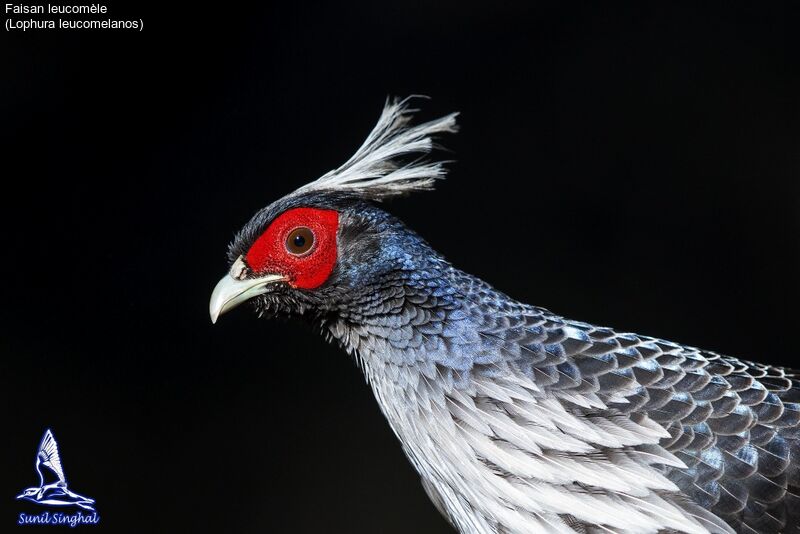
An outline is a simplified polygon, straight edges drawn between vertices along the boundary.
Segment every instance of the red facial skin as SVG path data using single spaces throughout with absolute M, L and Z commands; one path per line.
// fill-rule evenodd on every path
M 245 262 L 256 275 L 279 274 L 286 276 L 291 287 L 303 289 L 316 289 L 328 279 L 337 259 L 338 212 L 331 210 L 308 208 L 293 208 L 279 215 L 253 244 L 245 256 Z M 286 247 L 286 241 L 290 233 L 299 226 L 308 228 L 314 233 L 314 241 L 310 250 L 301 255 L 291 254 Z

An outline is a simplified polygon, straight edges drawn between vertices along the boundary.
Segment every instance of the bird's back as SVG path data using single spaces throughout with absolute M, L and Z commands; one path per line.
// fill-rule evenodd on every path
M 687 468 L 668 467 L 662 469 L 686 496 L 723 519 L 740 532 L 782 532 L 798 523 L 797 493 L 800 482 L 797 469 L 798 437 L 800 418 L 800 393 L 793 371 L 755 363 L 656 339 L 573 323 L 592 343 L 570 358 L 578 370 L 600 393 L 610 410 L 631 416 L 646 414 L 670 433 L 659 444 L 680 459 Z M 555 327 L 553 336 L 562 328 Z
M 736 359 L 658 339 L 567 320 L 545 310 L 516 302 L 474 277 L 448 267 L 445 277 L 438 271 L 404 281 L 406 298 L 394 301 L 402 310 L 371 300 L 374 316 L 368 307 L 360 308 L 359 327 L 347 335 L 353 349 L 361 352 L 380 403 L 434 500 L 460 529 L 493 532 L 525 532 L 525 524 L 556 531 L 592 531 L 597 528 L 619 531 L 729 531 L 765 533 L 786 532 L 798 522 L 794 497 L 799 484 L 796 462 L 800 411 L 796 379 L 791 371 Z M 424 422 L 411 421 L 398 403 L 419 404 L 414 410 Z M 402 369 L 414 359 L 421 378 L 403 378 Z M 382 352 L 385 362 L 375 366 Z
M 560 398 L 579 416 L 592 418 L 625 416 L 635 421 L 645 415 L 670 433 L 659 440 L 659 445 L 677 457 L 686 467 L 661 465 L 660 469 L 689 499 L 721 518 L 739 532 L 776 533 L 799 527 L 800 522 L 798 461 L 800 428 L 800 391 L 794 371 L 737 359 L 662 340 L 563 319 L 541 309 L 526 306 L 524 331 L 535 339 L 525 339 L 520 345 L 533 349 L 519 351 L 518 365 L 540 388 Z M 467 292 L 475 302 L 503 301 L 502 297 L 478 280 Z M 598 398 L 607 409 L 579 407 L 575 404 L 575 396 Z M 519 313 L 512 305 L 511 317 Z

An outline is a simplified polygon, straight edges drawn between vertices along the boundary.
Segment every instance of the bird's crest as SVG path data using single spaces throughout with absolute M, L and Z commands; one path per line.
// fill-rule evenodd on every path
M 410 125 L 413 114 L 416 110 L 408 107 L 409 98 L 401 100 L 388 99 L 376 125 L 353 156 L 342 165 L 297 190 L 294 194 L 300 194 L 317 191 L 332 191 L 351 194 L 365 199 L 378 201 L 416 191 L 433 189 L 435 180 L 445 177 L 446 171 L 443 162 L 430 162 L 423 157 L 434 148 L 432 136 L 439 133 L 457 131 L 456 112 L 432 121 L 414 126 Z M 407 160 L 408 156 L 417 154 L 418 158 Z

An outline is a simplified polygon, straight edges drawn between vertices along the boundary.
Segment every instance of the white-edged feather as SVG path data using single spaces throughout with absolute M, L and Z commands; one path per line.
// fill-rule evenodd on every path
M 54 472 L 61 482 L 66 482 L 65 476 L 61 462 L 57 443 L 55 440 L 51 431 L 47 429 L 40 444 L 38 452 L 38 456 L 42 464 L 48 467 Z
M 317 191 L 335 191 L 352 193 L 356 196 L 378 201 L 416 191 L 432 189 L 436 179 L 443 178 L 447 172 L 441 162 L 432 162 L 421 159 L 434 148 L 432 135 L 457 131 L 456 112 L 431 121 L 414 126 L 409 125 L 415 110 L 408 107 L 409 98 L 401 100 L 393 99 L 387 100 L 378 122 L 361 146 L 347 162 L 316 180 L 298 189 L 295 194 Z M 422 157 L 403 163 L 399 159 L 416 153 Z

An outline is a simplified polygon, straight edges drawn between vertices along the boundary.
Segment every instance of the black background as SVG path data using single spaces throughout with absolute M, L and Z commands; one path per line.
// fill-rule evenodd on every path
M 797 316 L 800 219 L 798 11 L 777 3 L 655 3 L 627 5 L 525 3 L 525 7 L 412 2 L 331 6 L 159 5 L 111 2 L 111 17 L 144 19 L 144 31 L 2 32 L 2 104 L 0 370 L 2 413 L 0 448 L 0 531 L 14 530 L 19 511 L 36 512 L 13 497 L 36 480 L 33 459 L 44 428 L 54 429 L 71 489 L 97 499 L 101 531 L 432 532 L 450 531 L 428 500 L 381 415 L 364 380 L 349 358 L 300 324 L 260 321 L 244 307 L 211 325 L 206 307 L 212 287 L 226 271 L 225 245 L 253 212 L 347 159 L 372 126 L 387 95 L 427 94 L 433 99 L 419 102 L 425 120 L 459 109 L 462 133 L 442 140 L 456 161 L 437 191 L 394 202 L 389 207 L 457 265 L 518 298 L 570 317 L 653 335 L 760 361 L 799 366 Z

